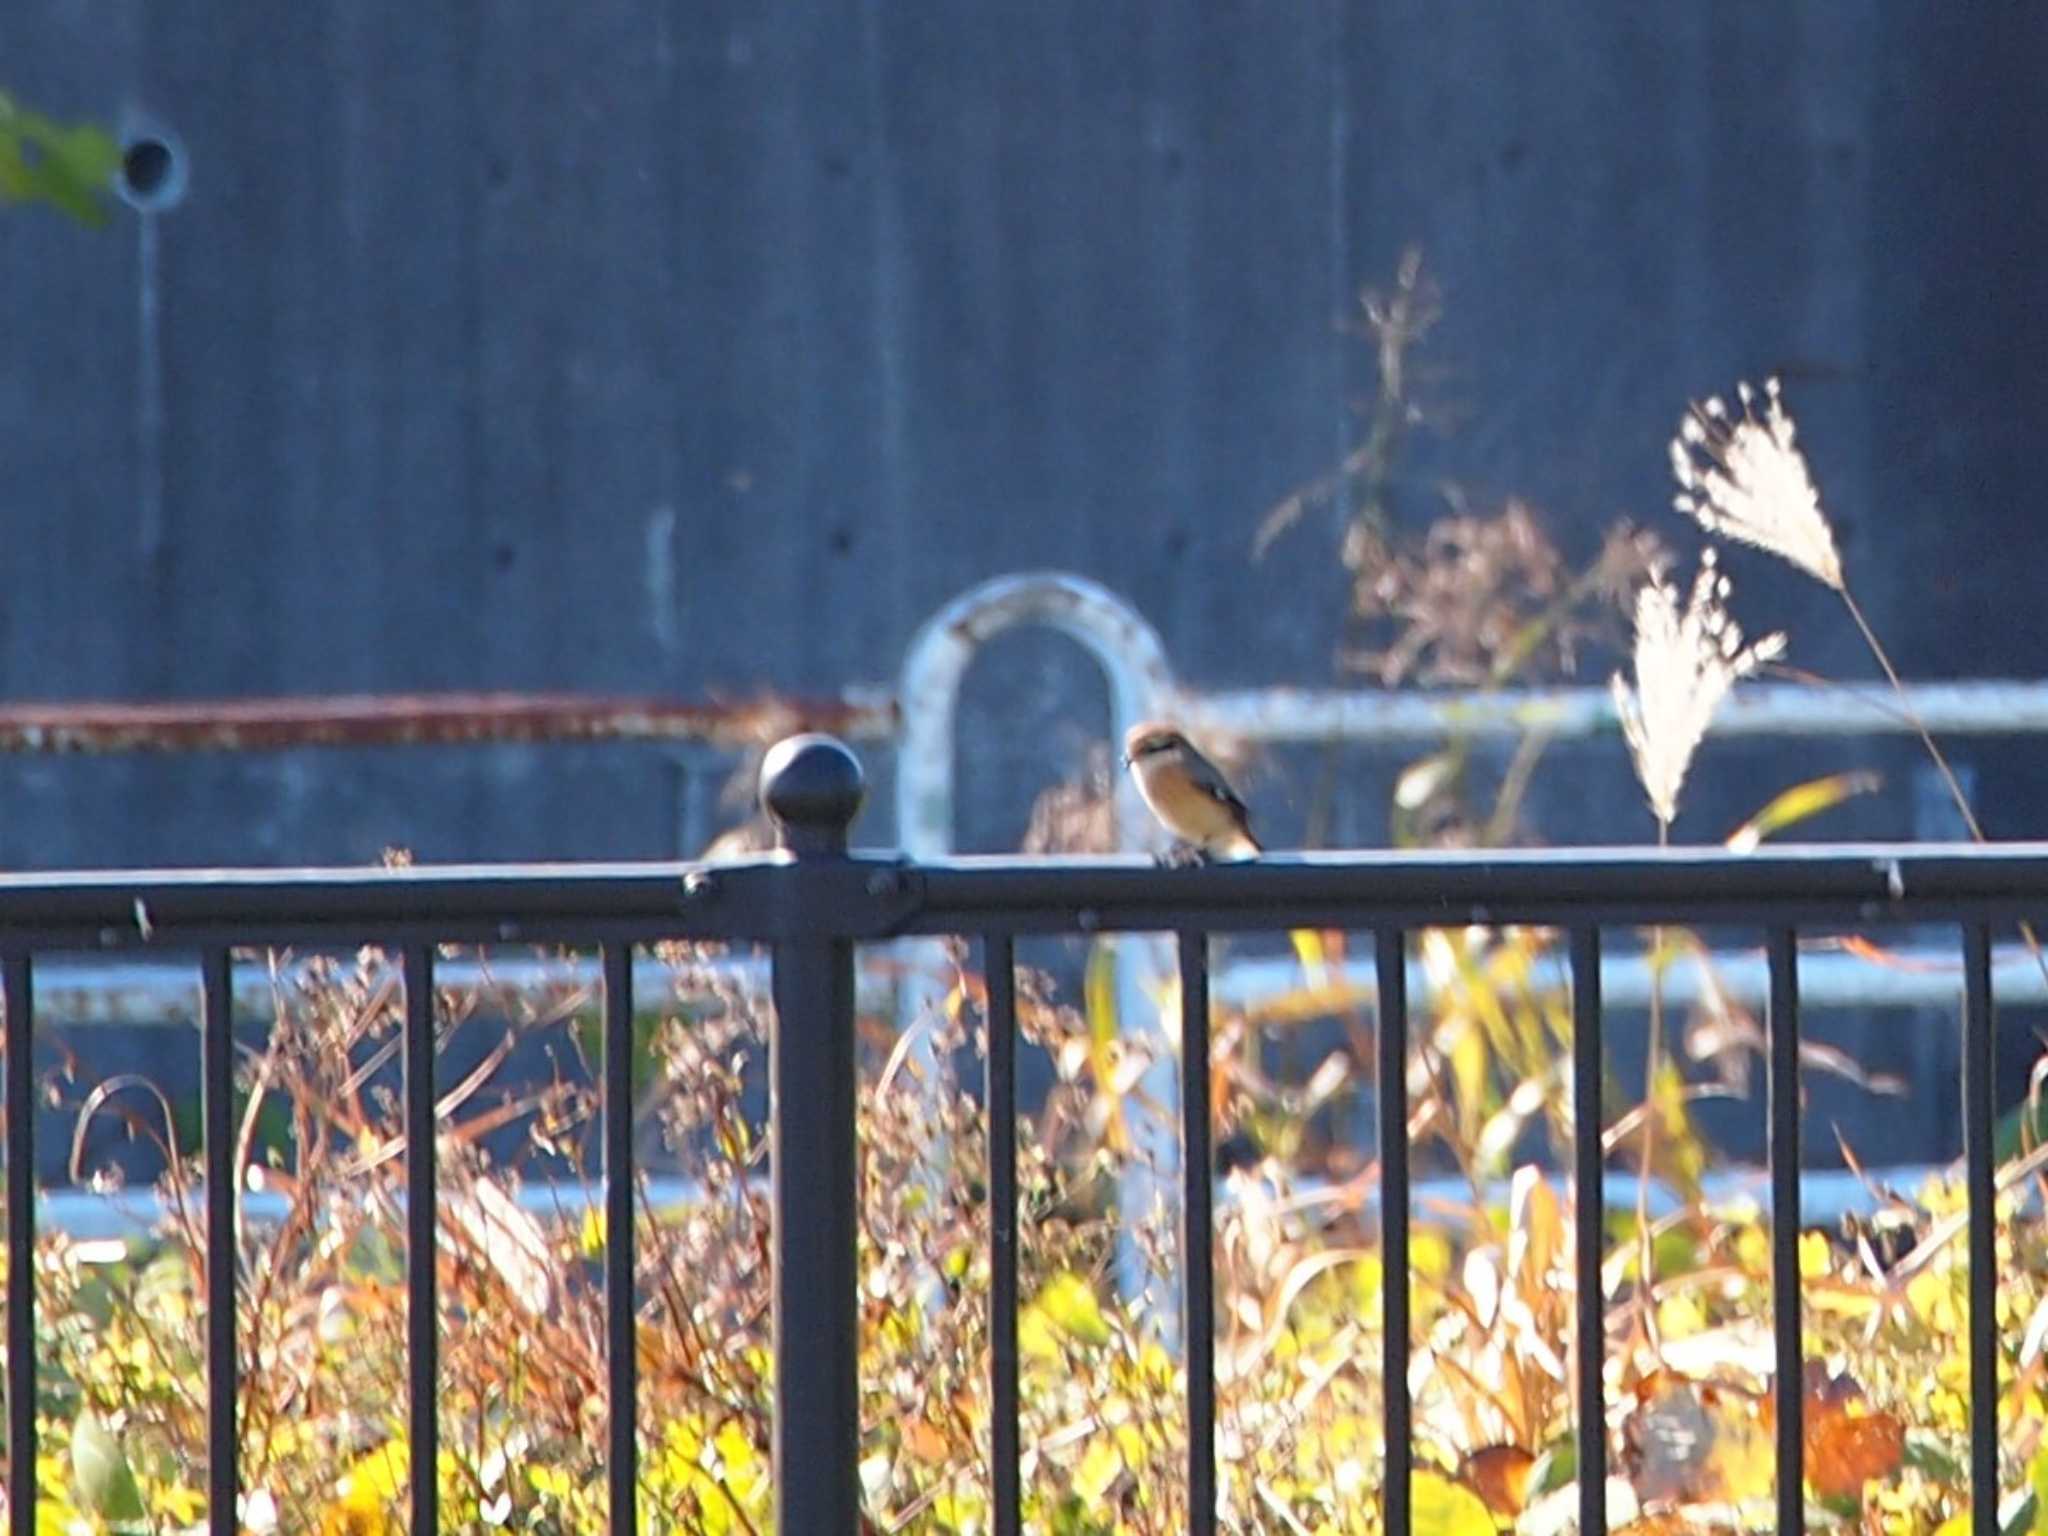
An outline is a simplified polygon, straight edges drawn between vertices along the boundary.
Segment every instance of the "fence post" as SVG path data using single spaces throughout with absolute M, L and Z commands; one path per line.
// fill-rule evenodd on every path
M 815 876 L 846 856 L 848 831 L 865 792 L 860 765 L 845 745 L 826 735 L 809 734 L 785 739 L 768 752 L 761 769 L 761 798 L 790 860 L 782 876 L 781 927 L 772 951 L 775 1019 L 770 1049 L 776 1411 L 774 1430 L 777 1530 L 785 1536 L 856 1532 L 859 1523 L 857 1333 L 854 951 Z

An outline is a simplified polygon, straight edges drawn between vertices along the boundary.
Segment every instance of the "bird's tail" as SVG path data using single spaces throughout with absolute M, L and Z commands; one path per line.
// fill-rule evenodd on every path
M 1216 850 L 1217 857 L 1231 861 L 1243 861 L 1256 858 L 1265 850 L 1247 829 L 1238 829 L 1231 838 Z

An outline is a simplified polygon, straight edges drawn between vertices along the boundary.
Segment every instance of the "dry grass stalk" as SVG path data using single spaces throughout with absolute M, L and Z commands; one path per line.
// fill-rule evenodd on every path
M 1779 381 L 1769 378 L 1763 389 L 1763 416 L 1756 415 L 1757 392 L 1746 382 L 1738 386 L 1741 417 L 1732 417 L 1719 397 L 1691 409 L 1670 445 L 1673 470 L 1681 488 L 1673 503 L 1708 531 L 1775 553 L 1838 592 L 1846 590 L 1840 557 L 1805 458 L 1796 445 L 1794 421 L 1784 409 Z
M 1674 504 L 1711 532 L 1720 532 L 1773 553 L 1804 570 L 1837 592 L 1892 689 L 1900 710 L 1926 750 L 1972 840 L 1983 844 L 1988 838 L 1952 766 L 1913 705 L 1898 671 L 1846 583 L 1833 535 L 1804 456 L 1796 447 L 1794 422 L 1784 406 L 1779 380 L 1765 381 L 1763 418 L 1754 415 L 1755 390 L 1745 382 L 1737 385 L 1743 418 L 1734 421 L 1717 397 L 1691 409 L 1671 444 L 1672 467 L 1681 487 Z M 2032 925 L 2022 922 L 2018 929 L 2044 979 L 2048 979 L 2048 957 Z
M 1634 764 L 1659 825 L 1659 844 L 1667 842 L 1687 770 L 1718 706 L 1735 681 L 1784 652 L 1785 636 L 1776 632 L 1748 646 L 1725 606 L 1730 586 L 1711 547 L 1706 549 L 1688 601 L 1681 612 L 1676 588 L 1658 573 L 1637 593 L 1633 691 L 1618 672 L 1612 679 L 1615 701 Z M 1648 1214 L 1648 1188 L 1654 1154 L 1663 1028 L 1660 982 L 1652 991 L 1637 1209 L 1640 1272 L 1646 1287 L 1654 1284 L 1654 1250 Z M 1662 1342 L 1653 1309 L 1646 1309 L 1642 1320 L 1653 1355 L 1661 1357 Z M 1662 929 L 1652 931 L 1653 950 L 1662 950 Z
M 1666 828 L 1675 820 L 1682 786 L 1692 758 L 1720 702 L 1735 682 L 1784 652 L 1784 635 L 1775 633 L 1745 647 L 1741 631 L 1724 606 L 1731 585 L 1708 548 L 1688 601 L 1681 611 L 1676 588 L 1659 575 L 1638 593 L 1634 655 L 1635 684 L 1632 689 L 1619 672 L 1612 679 L 1615 703 L 1636 770 L 1657 820 Z

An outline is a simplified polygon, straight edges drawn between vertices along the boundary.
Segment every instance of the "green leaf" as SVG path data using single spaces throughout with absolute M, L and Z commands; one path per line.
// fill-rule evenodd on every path
M 2023 1100 L 1999 1119 L 1994 1136 L 1994 1159 L 2001 1163 L 2012 1160 L 2048 1140 L 2048 1096 L 2036 1105 Z
M 636 1101 L 653 1084 L 659 1071 L 655 1048 L 657 1036 L 663 1022 L 660 1013 L 636 1011 L 632 1023 L 631 1080 Z M 581 1049 L 592 1064 L 602 1064 L 604 1045 L 602 1017 L 594 1011 L 578 1017 L 575 1027 Z M 684 1008 L 686 1023 L 691 1019 L 690 1009 Z
M 0 95 L 0 202 L 42 202 L 90 225 L 106 222 L 111 181 L 120 163 L 120 148 L 106 131 L 92 124 L 66 125 L 22 108 L 4 95 Z
M 1912 1467 L 1935 1483 L 1961 1486 L 1966 1480 L 1967 1474 L 1964 1465 L 1950 1454 L 1934 1434 L 1922 1430 L 1907 1430 L 1901 1459 L 1905 1465 Z
M 143 1520 L 145 1512 L 137 1481 L 118 1440 L 90 1409 L 83 1409 L 74 1422 L 71 1441 L 71 1458 L 74 1483 L 80 1504 L 110 1522 Z
M 1494 1536 L 1495 1523 L 1485 1503 L 1471 1490 L 1433 1471 L 1417 1470 L 1412 1475 L 1411 1488 L 1412 1536 Z
M 1529 1481 L 1529 1496 L 1531 1500 L 1575 1483 L 1577 1473 L 1576 1446 L 1574 1441 L 1567 1439 L 1555 1444 L 1541 1455 L 1531 1469 Z

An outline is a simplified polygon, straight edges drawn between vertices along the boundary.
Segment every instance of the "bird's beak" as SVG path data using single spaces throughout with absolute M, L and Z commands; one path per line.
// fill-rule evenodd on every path
M 1127 770 L 1131 768 L 1132 764 L 1132 760 L 1131 755 L 1127 752 L 1123 752 L 1119 754 L 1118 761 L 1121 767 Z

